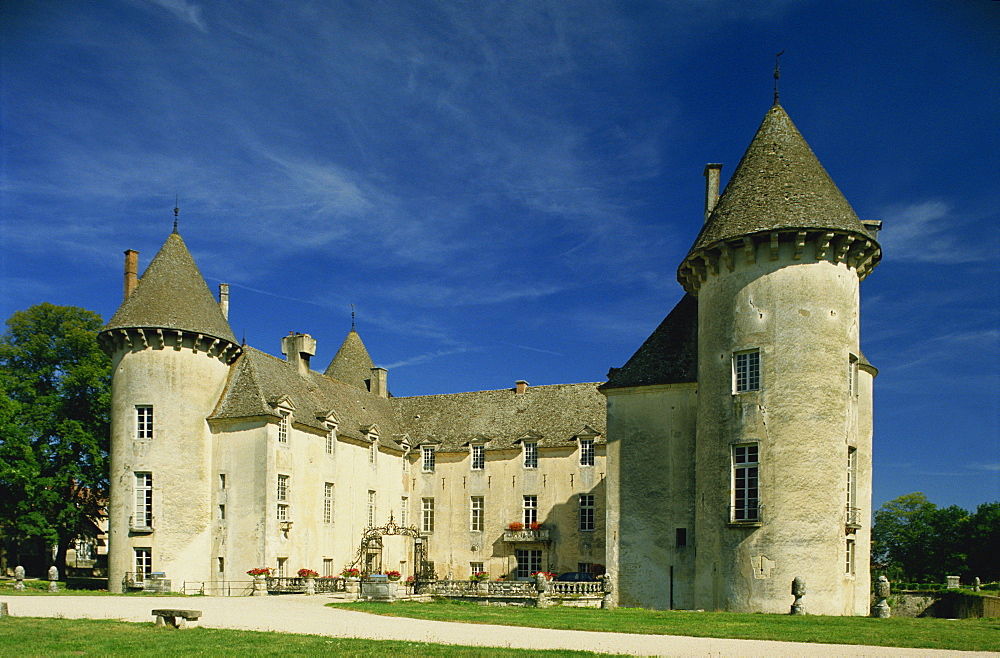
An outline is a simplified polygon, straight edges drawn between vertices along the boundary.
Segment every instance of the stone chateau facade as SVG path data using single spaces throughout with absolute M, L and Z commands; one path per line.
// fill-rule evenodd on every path
M 334 576 L 350 565 L 369 573 L 397 570 L 405 576 L 467 578 L 477 571 L 526 579 L 532 571 L 608 571 L 622 606 L 788 612 L 793 577 L 809 583 L 808 612 L 839 615 L 868 614 L 873 369 L 859 349 L 859 283 L 879 261 L 878 222 L 861 222 L 778 103 L 772 107 L 720 197 L 720 165 L 706 166 L 705 224 L 676 274 L 686 294 L 624 366 L 611 369 L 606 382 L 529 387 L 525 381 L 505 390 L 404 397 L 390 395 L 386 369 L 377 368 L 353 327 L 323 373 L 312 368 L 317 341 L 297 332 L 281 339 L 282 359 L 238 342 L 228 323 L 228 286 L 213 295 L 175 229 L 139 280 L 134 250 L 126 252 L 125 299 L 98 339 L 113 359 L 109 573 L 112 584 L 160 571 L 173 583 L 245 580 L 246 570 L 264 565 L 287 577 L 304 567 Z

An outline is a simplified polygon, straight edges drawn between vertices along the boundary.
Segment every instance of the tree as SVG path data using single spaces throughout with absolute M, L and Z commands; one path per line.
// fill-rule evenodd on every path
M 968 527 L 968 547 L 969 557 L 968 564 L 970 577 L 979 577 L 985 582 L 994 582 L 1000 580 L 1000 502 L 993 502 L 980 504 L 975 513 L 969 518 Z
M 7 321 L 7 331 L 0 339 L 0 500 L 0 534 L 20 540 L 37 539 L 58 547 L 56 563 L 64 572 L 66 549 L 75 538 L 94 536 L 100 511 L 106 500 L 108 485 L 109 412 L 111 361 L 100 349 L 95 338 L 103 323 L 100 316 L 83 308 L 59 306 L 45 303 L 15 313 Z

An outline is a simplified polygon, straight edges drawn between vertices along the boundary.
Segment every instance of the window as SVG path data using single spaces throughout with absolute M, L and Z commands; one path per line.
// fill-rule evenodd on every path
M 528 550 L 516 549 L 515 554 L 517 563 L 516 578 L 528 578 L 531 574 L 542 570 L 541 551 L 536 549 Z
M 526 528 L 529 528 L 531 524 L 537 523 L 537 495 L 525 495 L 523 498 L 523 522 Z
M 593 568 L 595 563 L 578 563 L 577 568 L 577 572 L 584 573 L 592 573 Z
M 281 521 L 285 521 L 289 520 L 288 506 L 289 494 L 289 475 L 277 475 L 277 520 Z
M 687 546 L 687 528 L 676 528 L 675 535 L 675 546 L 679 548 Z
M 136 405 L 136 438 L 140 440 L 149 440 L 153 439 L 153 407 L 148 405 Z
M 470 562 L 470 572 L 472 576 L 479 573 L 485 573 L 484 562 Z
M 225 490 L 227 485 L 227 481 L 226 474 L 219 474 L 219 479 L 220 489 Z
M 733 446 L 734 506 L 732 520 L 736 522 L 754 522 L 759 520 L 758 459 L 758 445 L 744 445 L 742 446 Z
M 734 366 L 735 389 L 736 393 L 743 392 L 756 391 L 760 389 L 760 357 L 759 350 L 753 350 L 734 354 Z
M 334 485 L 334 484 L 328 482 L 324 484 L 323 513 L 323 522 L 329 524 L 333 522 Z
M 370 437 L 372 441 L 369 450 L 369 463 L 374 465 L 376 462 L 378 450 L 378 436 L 374 435 Z
M 538 446 L 536 442 L 524 442 L 524 468 L 537 468 L 538 462 Z
M 275 570 L 275 577 L 285 577 L 286 575 L 287 557 L 278 557 L 277 560 L 277 566 Z
M 137 528 L 146 527 L 152 527 L 153 519 L 153 485 L 152 474 L 147 472 L 137 472 L 135 475 L 135 512 L 132 526 Z
M 331 558 L 323 558 L 323 577 L 333 577 L 338 575 L 334 573 L 334 560 Z
M 429 533 L 434 532 L 434 498 L 422 498 L 422 532 Z
M 335 440 L 336 430 L 330 427 L 325 437 L 325 453 L 329 455 L 333 454 Z
M 846 502 L 846 511 L 847 515 L 846 522 L 849 525 L 858 525 L 860 520 L 857 499 L 857 449 L 854 447 L 848 447 L 847 470 L 846 477 L 847 481 Z
M 593 494 L 579 494 L 579 529 L 582 531 L 593 531 L 595 528 L 595 500 Z
M 278 425 L 278 434 L 277 439 L 279 443 L 287 443 L 288 439 L 288 412 L 281 412 L 281 416 Z
M 471 470 L 484 470 L 485 460 L 485 449 L 484 445 L 471 445 Z
M 403 528 L 408 526 L 408 518 L 409 514 L 408 505 L 408 497 L 405 496 L 401 497 L 400 514 L 400 524 Z
M 585 466 L 594 466 L 594 439 L 580 439 L 580 465 Z
M 433 472 L 435 468 L 435 457 L 434 448 L 430 446 L 422 446 L 422 453 L 423 459 L 422 468 L 423 472 Z
M 226 518 L 226 513 L 225 504 L 219 504 L 218 506 L 219 516 L 219 520 L 223 522 Z
M 220 579 L 224 579 L 225 569 L 225 558 L 220 556 L 221 557 L 217 557 L 217 568 Z
M 373 490 L 368 490 L 368 528 L 375 528 L 376 510 L 376 492 Z
M 848 385 L 849 395 L 856 397 L 859 393 L 858 388 L 858 368 L 859 364 L 858 357 L 852 354 L 849 355 L 848 380 Z
M 484 529 L 484 497 L 480 496 L 473 496 L 470 500 L 470 531 L 477 532 L 482 532 Z
M 134 548 L 135 564 L 135 581 L 142 582 L 148 575 L 152 573 L 152 548 Z
M 855 573 L 855 540 L 849 537 L 846 541 L 845 568 L 845 574 L 853 576 Z

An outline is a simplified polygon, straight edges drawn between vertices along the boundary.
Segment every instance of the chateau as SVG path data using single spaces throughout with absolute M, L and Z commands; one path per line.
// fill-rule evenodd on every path
M 522 380 L 505 390 L 406 397 L 390 395 L 387 370 L 377 367 L 353 327 L 324 372 L 312 369 L 317 342 L 305 333 L 282 337 L 280 359 L 238 342 L 228 323 L 228 286 L 212 295 L 176 229 L 138 280 L 136 251 L 126 251 L 124 301 L 98 338 L 113 360 L 109 576 L 112 584 L 162 571 L 173 583 L 245 580 L 246 570 L 267 565 L 283 576 L 307 567 L 331 576 L 352 565 L 369 574 L 397 569 L 406 577 L 467 578 L 476 571 L 522 579 L 539 570 L 602 572 L 606 567 L 622 605 L 787 613 L 793 577 L 808 581 L 810 613 L 841 615 L 868 614 L 873 378 L 875 374 L 859 347 L 859 283 L 880 260 L 876 221 L 862 224 L 777 101 L 768 113 L 720 197 L 720 165 L 707 165 L 705 224 L 676 274 L 687 294 L 623 367 L 611 369 L 606 382 L 532 387 Z

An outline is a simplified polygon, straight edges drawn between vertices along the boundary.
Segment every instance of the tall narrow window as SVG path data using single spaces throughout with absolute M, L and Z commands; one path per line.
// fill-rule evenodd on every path
M 288 507 L 289 493 L 289 475 L 277 475 L 277 521 L 285 521 L 289 520 L 289 511 Z
M 484 530 L 484 497 L 480 496 L 474 496 L 470 498 L 470 531 L 476 532 L 480 532 Z
M 135 511 L 132 526 L 137 528 L 152 527 L 153 521 L 153 486 L 152 473 L 144 472 L 137 472 L 135 475 Z
M 323 577 L 333 577 L 336 575 L 334 571 L 334 560 L 331 558 L 323 558 Z
M 422 498 L 422 532 L 427 533 L 434 533 L 434 498 Z
M 136 438 L 140 440 L 149 440 L 153 439 L 153 407 L 149 405 L 136 405 Z
M 594 439 L 580 439 L 580 465 L 585 466 L 594 466 Z
M 540 572 L 542 567 L 541 554 L 541 550 L 530 550 L 516 549 L 515 554 L 517 565 L 516 578 L 528 578 L 533 573 Z
M 845 574 L 850 575 L 855 575 L 855 541 L 852 537 L 846 540 L 845 563 Z
M 372 442 L 369 448 L 369 463 L 374 465 L 376 462 L 378 450 L 378 437 L 373 435 L 371 438 Z
M 743 446 L 733 446 L 733 460 L 734 506 L 732 519 L 736 522 L 754 522 L 759 520 L 758 457 L 758 445 L 745 445 Z
M 538 507 L 536 495 L 523 495 L 523 522 L 526 528 L 530 527 L 531 524 L 537 523 L 537 511 Z
M 328 482 L 324 484 L 323 513 L 323 522 L 329 524 L 333 522 L 334 485 L 334 484 Z
M 408 526 L 409 516 L 408 497 L 404 496 L 401 497 L 400 510 L 400 525 L 404 528 Z
M 471 470 L 484 470 L 485 462 L 485 447 L 482 445 L 471 445 Z
M 373 490 L 368 490 L 368 528 L 375 528 L 376 512 L 376 492 Z
M 435 457 L 434 448 L 430 446 L 422 446 L 422 458 L 423 456 L 422 468 L 423 472 L 433 472 L 435 468 Z
M 223 490 L 227 489 L 227 481 L 226 474 L 219 474 L 219 488 Z
M 753 350 L 734 354 L 733 363 L 735 385 L 734 387 L 736 392 L 743 392 L 756 391 L 760 389 L 760 357 L 759 350 Z
M 278 557 L 277 560 L 277 565 L 275 571 L 275 577 L 286 577 L 287 557 Z
M 225 504 L 218 504 L 218 519 L 223 522 L 226 518 L 226 511 Z
M 525 468 L 537 468 L 538 464 L 538 444 L 535 442 L 524 442 L 524 464 Z
M 325 453 L 329 455 L 333 454 L 334 445 L 335 441 L 335 437 L 336 431 L 332 428 L 328 430 L 328 431 L 325 437 Z
M 287 443 L 288 439 L 288 412 L 281 412 L 281 416 L 278 423 L 278 432 L 277 441 L 280 443 Z
M 593 494 L 579 494 L 579 529 L 582 531 L 593 531 L 595 528 L 595 498 Z
M 148 575 L 152 573 L 152 548 L 134 548 L 135 566 L 135 581 L 142 582 Z
M 847 470 L 846 476 L 847 482 L 846 515 L 847 513 L 846 522 L 849 525 L 859 525 L 860 521 L 860 515 L 857 500 L 857 449 L 854 447 L 848 447 Z
M 676 528 L 675 533 L 675 546 L 679 548 L 687 546 L 687 528 Z
M 858 389 L 858 371 L 859 361 L 857 356 L 851 354 L 849 355 L 848 376 L 848 388 L 850 396 L 857 396 L 859 392 Z

